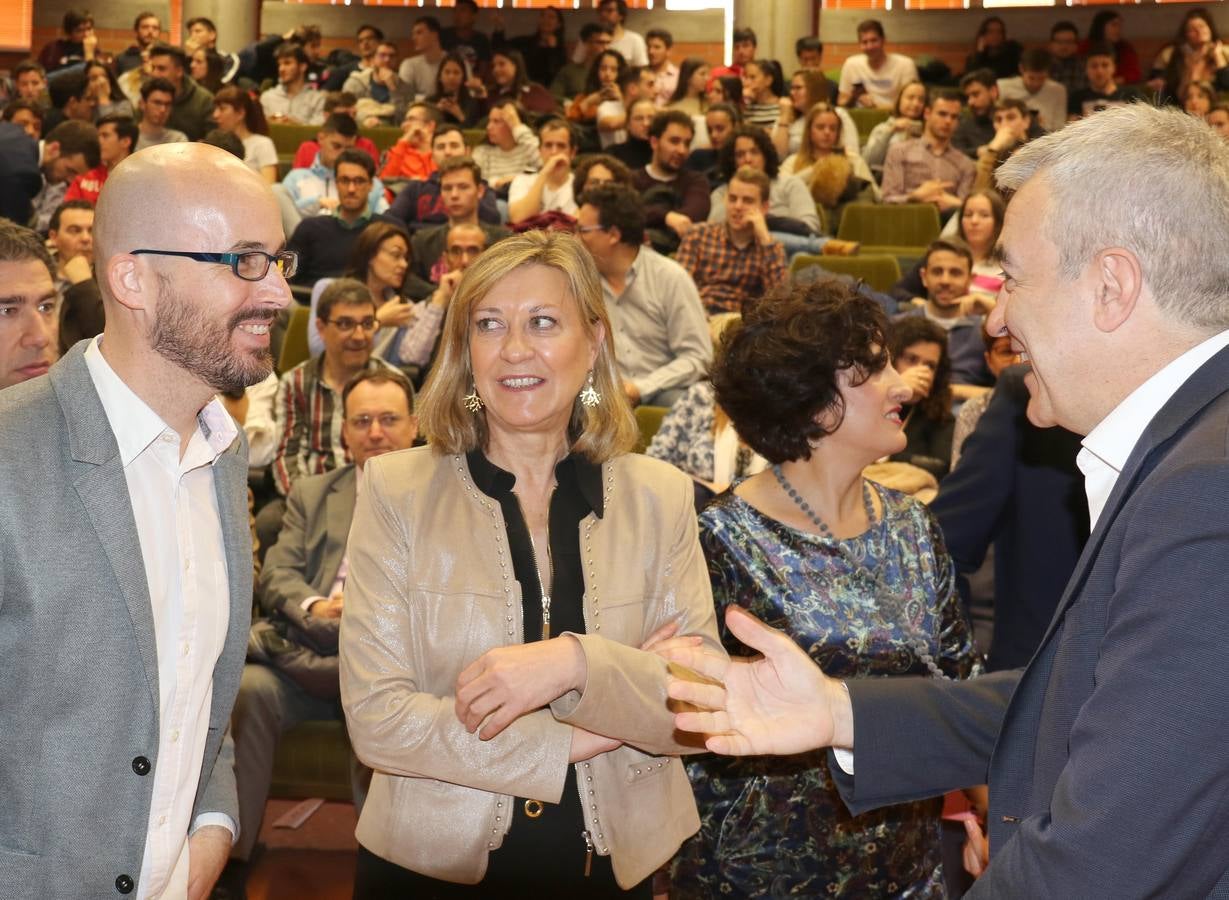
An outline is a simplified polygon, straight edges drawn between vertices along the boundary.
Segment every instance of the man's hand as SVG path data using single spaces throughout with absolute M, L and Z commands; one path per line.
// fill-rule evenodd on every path
M 748 214 L 748 222 L 753 228 L 756 241 L 762 246 L 768 246 L 773 240 L 767 226 L 765 217 L 762 211 L 758 210 L 754 210 Z
M 966 841 L 963 847 L 962 857 L 964 869 L 974 878 L 979 877 L 985 870 L 989 863 L 989 844 L 988 837 L 974 818 L 970 817 L 963 820 L 966 832 Z
M 937 179 L 931 179 L 922 183 L 909 194 L 909 199 L 918 202 L 937 203 L 944 194 L 954 189 L 954 183 Z
M 665 216 L 665 224 L 681 238 L 686 234 L 693 224 L 692 220 L 687 216 L 681 213 L 675 212 L 668 212 Z
M 188 840 L 189 852 L 189 865 L 188 900 L 207 900 L 226 863 L 231 850 L 232 836 L 228 829 L 217 825 L 207 825 L 197 830 Z
M 82 42 L 84 57 L 88 62 L 95 58 L 97 48 L 99 41 L 98 36 L 92 26 L 85 35 Z
M 641 399 L 641 393 L 634 383 L 628 380 L 623 380 L 623 390 L 625 395 L 633 406 L 638 405 Z
M 540 174 L 546 181 L 555 176 L 564 177 L 571 169 L 571 161 L 565 154 L 558 154 L 546 158 L 540 171 Z
M 382 85 L 391 90 L 396 88 L 398 84 L 398 78 L 396 72 L 390 68 L 377 67 L 373 70 L 372 81 Z
M 788 126 L 792 124 L 798 116 L 793 105 L 793 101 L 788 97 L 783 97 L 778 99 L 779 110 L 778 123 Z
M 342 615 L 344 604 L 344 594 L 340 591 L 324 600 L 319 600 L 309 606 L 308 611 L 309 615 L 319 618 L 339 619 Z
M 93 276 L 91 265 L 83 254 L 78 254 L 63 262 L 61 268 L 64 276 L 71 284 L 75 285 L 88 280 Z
M 587 676 L 586 663 L 578 641 L 570 636 L 562 636 L 548 640 L 497 648 L 488 651 L 459 674 L 456 685 L 455 708 L 457 717 L 471 734 L 483 725 L 479 736 L 483 741 L 493 738 L 523 714 L 543 707 L 569 691 L 582 688 Z
M 714 752 L 729 755 L 790 755 L 829 746 L 853 748 L 852 708 L 845 687 L 824 675 L 809 657 L 788 635 L 769 627 L 741 608 L 733 605 L 726 610 L 725 621 L 732 634 L 748 646 L 765 654 L 761 658 L 726 658 L 707 648 L 679 648 L 670 653 L 671 661 L 721 683 L 702 682 L 671 676 L 668 685 L 669 697 L 698 706 L 702 710 L 675 714 L 675 726 L 682 731 L 705 734 L 705 747 Z
M 430 301 L 432 305 L 447 307 L 464 273 L 460 269 L 444 273 L 441 277 L 439 284 Z
M 909 403 L 919 402 L 929 396 L 933 384 L 934 372 L 928 366 L 919 364 L 902 369 L 899 373 L 903 381 L 913 391 Z
M 321 197 L 318 202 L 321 209 L 332 212 L 337 209 L 339 205 L 339 198 L 333 197 Z
M 387 327 L 399 328 L 408 324 L 413 318 L 415 310 L 412 304 L 404 302 L 399 298 L 395 298 L 379 306 L 376 315 L 378 327 Z
M 505 121 L 509 129 L 513 131 L 522 124 L 516 108 L 514 104 L 509 104 L 502 107 Z
M 983 294 L 971 293 L 961 298 L 962 315 L 987 315 L 995 309 L 997 299 Z

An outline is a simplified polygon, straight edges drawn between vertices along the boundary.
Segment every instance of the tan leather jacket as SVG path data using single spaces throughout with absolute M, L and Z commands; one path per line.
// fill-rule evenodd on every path
M 599 854 L 611 856 L 617 882 L 628 888 L 654 872 L 699 825 L 692 792 L 677 754 L 702 750 L 675 732 L 665 693 L 666 663 L 636 647 L 657 627 L 678 616 L 681 634 L 701 634 L 707 645 L 720 651 L 710 584 L 698 539 L 691 480 L 667 464 L 638 455 L 623 455 L 603 465 L 604 517 L 589 514 L 580 524 L 586 634 L 577 636 L 589 667 L 586 687 L 522 717 L 489 742 L 467 732 L 455 716 L 453 693 L 458 673 L 491 647 L 522 643 L 521 602 L 499 505 L 475 487 L 463 456 L 437 456 L 427 447 L 383 455 L 368 462 L 349 541 L 347 595 L 340 640 L 342 698 L 354 751 L 376 772 L 357 829 L 358 840 L 373 853 L 419 873 L 460 883 L 477 883 L 486 871 L 489 851 L 499 847 L 508 829 L 513 797 L 560 801 L 574 725 L 624 740 L 624 746 L 576 765 L 585 820 Z

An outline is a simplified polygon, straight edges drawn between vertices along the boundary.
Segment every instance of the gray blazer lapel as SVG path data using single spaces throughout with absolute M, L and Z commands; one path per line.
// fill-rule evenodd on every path
M 326 499 L 325 526 L 327 530 L 324 554 L 320 571 L 327 578 L 321 592 L 327 594 L 336 578 L 345 554 L 347 541 L 356 503 L 357 476 L 355 467 L 350 467 L 334 481 Z
M 151 602 L 135 520 L 116 442 L 83 357 L 86 342 L 79 342 L 49 373 L 52 387 L 64 412 L 72 458 L 82 464 L 73 477 L 73 486 L 81 500 L 122 592 L 132 623 L 134 636 L 145 672 L 155 714 L 159 708 L 158 664 Z
M 226 665 L 237 658 L 241 662 L 243 657 L 242 648 L 246 647 L 252 605 L 253 547 L 247 499 L 247 448 L 242 436 L 216 459 L 214 466 L 215 492 L 217 499 L 228 572 L 230 624 L 219 665 Z

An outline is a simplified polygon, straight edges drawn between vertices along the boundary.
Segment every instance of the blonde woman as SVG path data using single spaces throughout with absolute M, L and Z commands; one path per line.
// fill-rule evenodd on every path
M 874 199 L 878 200 L 878 191 L 873 175 L 862 157 L 845 149 L 842 143 L 844 124 L 836 109 L 822 102 L 812 107 L 805 118 L 802 141 L 799 151 L 786 159 L 781 166 L 781 174 L 798 177 L 807 185 L 816 203 L 824 208 L 829 223 L 833 224 L 839 221 L 839 209 L 865 192 Z
M 437 361 L 421 396 L 418 421 L 430 445 L 369 462 L 350 537 L 345 619 L 341 639 L 342 698 L 356 755 L 377 770 L 359 822 L 355 897 L 521 896 L 649 897 L 649 877 L 700 824 L 679 755 L 696 749 L 675 740 L 662 655 L 673 645 L 718 647 L 708 574 L 699 548 L 690 479 L 663 463 L 630 453 L 637 429 L 621 390 L 596 268 L 576 237 L 559 233 L 531 232 L 500 241 L 467 269 L 447 314 Z

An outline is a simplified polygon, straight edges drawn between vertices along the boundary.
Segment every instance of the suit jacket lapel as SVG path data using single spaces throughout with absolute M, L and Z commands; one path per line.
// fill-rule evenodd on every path
M 214 483 L 227 562 L 230 608 L 230 622 L 221 660 L 235 660 L 239 645 L 246 646 L 252 604 L 253 542 L 249 521 L 246 484 L 248 471 L 246 447 L 241 437 L 214 462 Z
M 336 578 L 345 554 L 347 541 L 356 502 L 357 473 L 355 467 L 350 467 L 335 479 L 330 488 L 326 501 L 325 525 L 326 529 L 325 551 L 320 570 L 328 580 L 321 587 L 321 593 L 327 594 Z
M 144 669 L 156 718 L 159 705 L 158 663 L 152 608 L 137 529 L 117 444 L 83 357 L 86 342 L 79 342 L 50 372 L 51 384 L 64 413 L 69 439 L 70 453 L 79 466 L 73 477 L 73 485 L 84 507 L 118 583 L 130 616 L 134 637 Z
M 1137 442 L 1120 474 L 1070 579 L 1041 644 L 1042 647 L 1050 638 L 1068 607 L 1081 592 L 1110 527 L 1139 480 L 1150 472 L 1160 457 L 1155 451 L 1168 441 L 1203 409 L 1229 388 L 1229 347 L 1221 350 L 1202 366 L 1181 386 L 1147 426 Z

